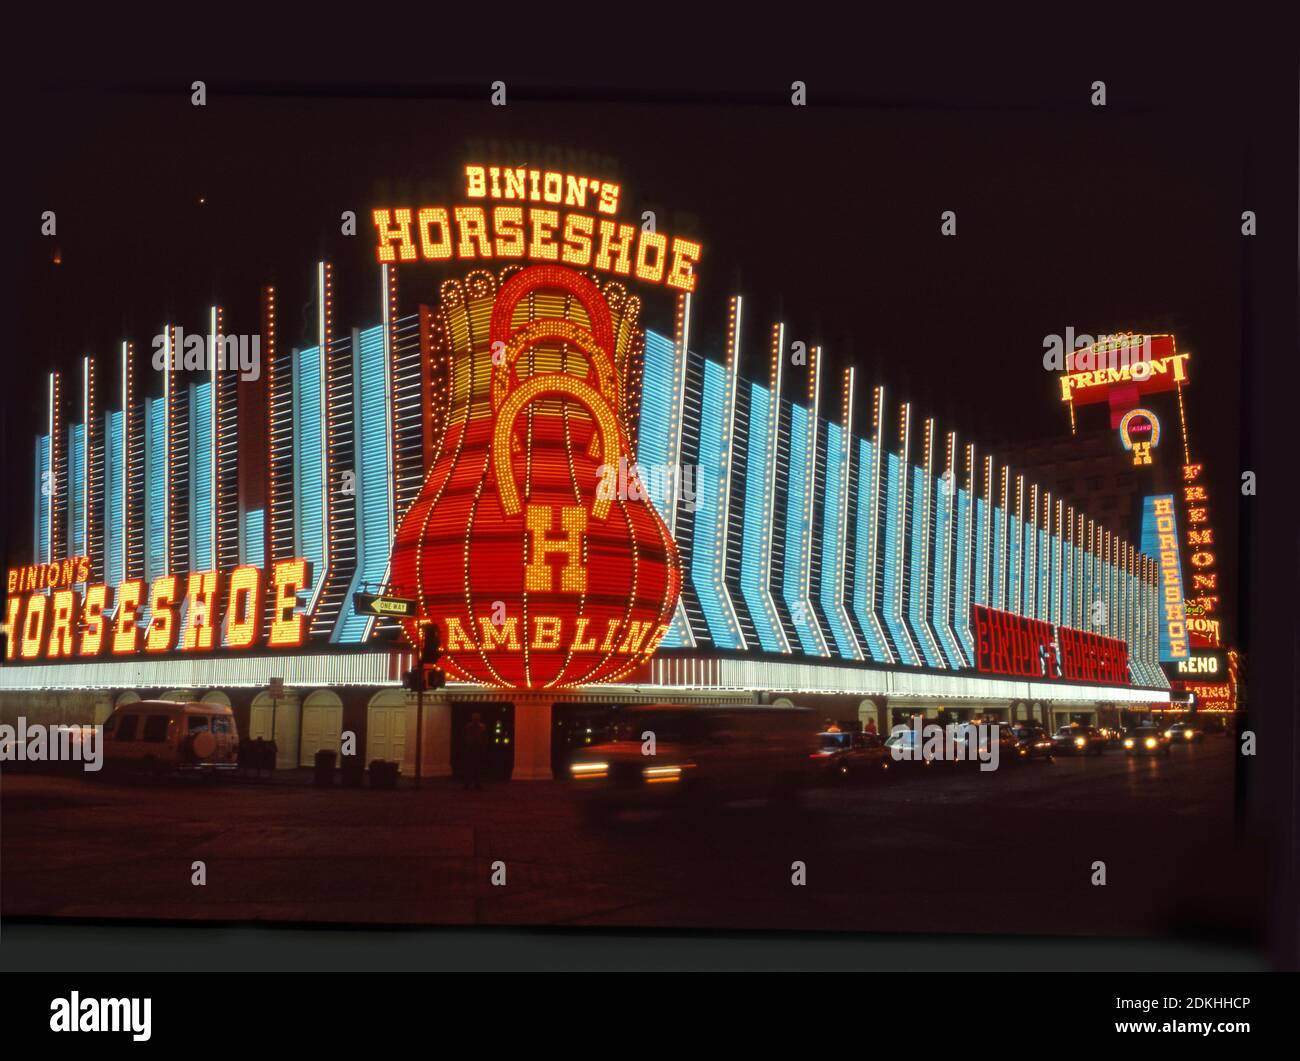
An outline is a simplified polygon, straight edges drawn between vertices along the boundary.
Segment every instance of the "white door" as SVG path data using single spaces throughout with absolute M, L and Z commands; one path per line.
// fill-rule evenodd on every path
M 333 750 L 337 754 L 340 747 L 342 723 L 342 705 L 310 705 L 303 708 L 302 721 L 301 766 L 313 766 L 316 752 L 323 749 Z
M 368 711 L 366 763 L 376 760 L 394 761 L 400 763 L 405 763 L 407 712 L 404 705 L 372 705 Z

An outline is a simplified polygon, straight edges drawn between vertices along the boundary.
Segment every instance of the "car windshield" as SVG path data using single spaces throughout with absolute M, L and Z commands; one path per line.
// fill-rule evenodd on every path
M 851 748 L 852 734 L 844 732 L 825 732 L 818 735 L 820 746 L 823 750 L 837 750 Z

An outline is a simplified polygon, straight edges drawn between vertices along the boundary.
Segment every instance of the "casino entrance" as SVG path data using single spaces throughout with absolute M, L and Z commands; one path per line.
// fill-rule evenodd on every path
M 486 729 L 486 747 L 483 765 L 483 781 L 509 781 L 514 767 L 515 739 L 515 705 L 507 702 L 470 702 L 452 702 L 451 745 L 450 754 L 452 775 L 459 779 L 465 776 L 470 762 L 465 730 L 476 712 Z

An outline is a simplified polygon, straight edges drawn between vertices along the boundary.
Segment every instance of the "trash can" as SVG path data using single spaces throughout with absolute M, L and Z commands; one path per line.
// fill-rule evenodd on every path
M 399 774 L 399 764 L 395 762 L 376 760 L 369 764 L 371 788 L 389 790 L 396 788 Z
M 336 753 L 331 749 L 321 749 L 316 752 L 314 758 L 314 786 L 319 787 L 333 787 Z
M 343 787 L 350 788 L 357 788 L 362 786 L 364 780 L 365 764 L 356 754 L 342 756 L 340 774 Z

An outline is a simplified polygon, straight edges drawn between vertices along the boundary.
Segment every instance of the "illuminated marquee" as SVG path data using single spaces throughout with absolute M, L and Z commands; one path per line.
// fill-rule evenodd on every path
M 1172 495 L 1150 495 L 1143 501 L 1142 551 L 1158 558 L 1161 580 L 1162 620 L 1160 628 L 1160 660 L 1166 663 L 1188 658 L 1189 645 L 1185 604 L 1175 515 Z
M 653 231 L 653 226 L 646 227 L 615 220 L 621 189 L 617 183 L 523 166 L 507 167 L 472 165 L 465 166 L 466 197 L 488 203 L 445 206 L 375 208 L 371 214 L 378 236 L 377 259 L 381 264 L 423 261 L 531 261 L 610 273 L 690 293 L 697 286 L 694 269 L 703 249 L 698 242 Z
M 268 576 L 258 567 L 242 566 L 231 571 L 224 586 L 218 571 L 194 572 L 185 576 L 165 575 L 147 583 L 142 579 L 129 579 L 114 586 L 91 584 L 82 592 L 70 587 L 9 597 L 6 617 L 10 632 L 5 657 L 10 661 L 93 658 L 107 651 L 114 656 L 252 648 L 261 638 L 262 617 L 269 597 L 272 612 L 264 640 L 267 648 L 286 649 L 304 645 L 307 635 L 307 618 L 299 609 L 298 595 L 311 584 L 311 564 L 299 558 L 275 562 Z M 16 569 L 9 572 L 11 587 L 26 569 Z M 224 601 L 224 620 L 219 626 L 216 620 Z
M 975 661 L 978 672 L 1045 680 L 1065 680 L 1127 685 L 1131 683 L 1128 660 L 1128 644 L 1122 640 L 1094 634 L 974 604 L 972 608 L 975 639 Z
M 1194 707 L 1199 712 L 1232 712 L 1235 708 L 1235 700 L 1232 683 L 1227 681 L 1217 682 L 1174 681 L 1170 684 L 1176 692 L 1189 693 L 1194 696 Z
M 1191 676 L 1206 679 L 1224 678 L 1229 674 L 1226 654 L 1219 650 L 1200 650 L 1192 652 L 1188 659 L 1177 661 L 1176 668 L 1177 674 L 1181 676 Z

